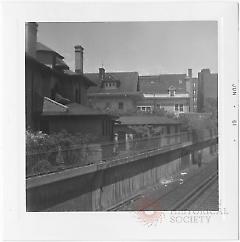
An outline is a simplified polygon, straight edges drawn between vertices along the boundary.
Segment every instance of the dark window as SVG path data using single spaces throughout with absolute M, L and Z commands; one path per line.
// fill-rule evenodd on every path
M 178 104 L 175 104 L 175 111 L 178 111 Z
M 170 96 L 174 96 L 175 91 L 174 90 L 170 90 Z
M 183 104 L 180 104 L 180 112 L 183 112 Z
M 122 110 L 124 106 L 123 102 L 119 102 L 118 105 L 120 110 L 121 109 Z

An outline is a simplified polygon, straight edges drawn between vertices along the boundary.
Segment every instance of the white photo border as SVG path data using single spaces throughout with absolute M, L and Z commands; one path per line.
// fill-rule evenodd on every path
M 234 2 L 140 2 L 94 2 L 69 2 L 9 2 L 2 3 L 3 23 L 3 46 L 4 66 L 3 99 L 8 101 L 3 107 L 4 118 L 3 123 L 4 151 L 4 210 L 5 240 L 68 240 L 81 240 L 85 241 L 94 240 L 100 241 L 113 240 L 131 240 L 136 241 L 149 240 L 217 240 L 238 239 L 238 175 L 239 171 L 238 160 L 238 126 L 231 125 L 233 120 L 238 120 L 238 110 L 233 108 L 235 104 L 238 108 L 238 97 L 232 95 L 232 84 L 236 85 L 238 89 L 238 4 Z M 192 20 L 208 20 L 218 21 L 218 101 L 219 123 L 219 173 L 221 205 L 229 211 L 227 215 L 216 216 L 210 224 L 175 224 L 163 223 L 150 227 L 145 226 L 137 220 L 134 212 L 40 212 L 34 213 L 26 212 L 25 177 L 25 63 L 24 39 L 25 22 L 76 22 L 121 21 L 189 21 Z

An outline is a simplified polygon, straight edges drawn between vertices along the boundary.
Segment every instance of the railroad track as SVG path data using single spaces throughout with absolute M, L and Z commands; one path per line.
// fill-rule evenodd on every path
M 182 195 L 181 191 L 179 197 L 178 195 L 179 198 L 174 199 L 174 204 L 172 201 L 169 205 L 169 203 L 162 207 L 162 203 L 163 199 L 167 199 L 173 195 L 174 195 L 179 192 L 179 186 L 177 186 L 161 195 L 156 199 L 153 200 L 144 207 L 141 208 L 141 210 L 158 210 L 155 205 L 161 202 L 161 205 L 162 209 L 160 210 L 170 211 L 179 210 L 177 211 L 186 210 L 190 204 L 191 204 L 206 190 L 218 179 L 218 173 L 216 170 L 210 169 L 212 171 L 210 172 L 207 166 L 202 172 L 207 173 L 209 173 L 204 179 L 201 183 L 193 188 L 189 189 L 190 191 L 188 192 L 184 191 Z M 109 209 L 109 211 L 117 211 L 123 206 L 129 203 L 129 200 L 128 200 L 118 205 L 113 207 L 114 208 Z M 131 200 L 135 201 L 141 198 L 144 193 L 141 193 L 131 198 Z M 185 182 L 186 183 L 192 182 L 193 177 L 189 177 Z M 199 174 L 195 174 L 195 178 L 199 176 L 201 176 L 200 172 Z M 184 197 L 183 198 L 181 197 L 184 193 Z M 178 200 L 177 204 L 175 201 Z
M 185 210 L 198 198 L 213 184 L 218 180 L 218 172 L 216 172 L 202 182 L 200 185 L 183 197 L 180 201 L 170 208 L 171 211 L 183 211 Z

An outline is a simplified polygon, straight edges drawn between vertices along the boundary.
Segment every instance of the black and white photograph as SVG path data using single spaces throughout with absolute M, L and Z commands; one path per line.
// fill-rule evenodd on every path
M 213 240 L 239 239 L 239 176 L 238 153 L 239 142 L 238 61 L 238 3 L 197 2 L 168 3 L 158 2 L 125 3 L 95 2 L 51 2 L 39 3 L 3 3 L 3 36 L 2 40 L 4 76 L 3 87 L 3 163 L 4 209 L 5 239 L 17 241 L 100 241 Z
M 218 120 L 217 21 L 188 21 L 170 22 L 130 22 L 72 23 L 26 22 L 26 64 L 25 68 L 26 120 L 26 145 L 27 211 L 98 211 L 193 210 L 218 210 Z

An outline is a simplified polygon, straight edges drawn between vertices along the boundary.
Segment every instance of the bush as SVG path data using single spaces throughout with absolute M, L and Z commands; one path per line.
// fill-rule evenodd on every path
M 49 135 L 44 133 L 40 131 L 34 132 L 30 130 L 26 130 L 26 155 L 27 153 L 26 162 L 26 167 L 27 175 L 39 174 L 51 171 L 56 170 L 60 167 L 68 167 L 74 165 L 74 164 L 83 162 L 84 160 L 82 149 L 83 144 L 91 143 L 95 138 L 95 137 L 88 135 L 84 135 L 80 133 L 75 134 L 71 134 L 64 130 L 58 133 L 53 134 Z

